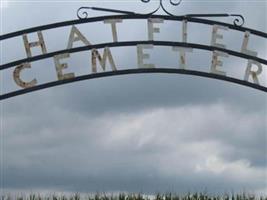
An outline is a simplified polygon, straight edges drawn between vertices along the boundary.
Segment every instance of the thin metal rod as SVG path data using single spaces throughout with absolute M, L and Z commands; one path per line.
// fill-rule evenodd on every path
M 133 15 L 136 14 L 136 13 L 128 11 L 124 11 L 115 9 L 111 9 L 96 7 L 80 7 L 77 12 L 78 14 L 80 10 L 85 9 L 89 9 L 99 11 L 110 12 L 114 13 L 129 14 Z
M 104 16 L 89 18 L 81 20 L 74 20 L 62 22 L 55 23 L 41 26 L 34 27 L 2 35 L 0 35 L 0 41 L 11 38 L 39 31 L 42 31 L 57 28 L 73 25 L 89 23 L 101 21 L 108 19 L 147 19 L 148 17 L 148 16 L 142 15 L 112 15 L 108 16 Z M 156 15 L 152 15 L 148 18 L 160 18 L 166 20 L 175 21 L 179 21 L 186 20 L 190 22 L 198 23 L 202 24 L 213 25 L 215 24 L 229 27 L 229 29 L 235 30 L 243 32 L 248 31 L 252 34 L 256 35 L 260 37 L 267 38 L 267 33 L 266 33 L 256 30 L 244 27 L 236 26 L 232 24 L 205 19 L 191 17 L 183 16 L 178 16 Z
M 10 68 L 23 63 L 31 62 L 40 60 L 52 57 L 56 55 L 67 53 L 72 53 L 85 51 L 93 49 L 98 49 L 108 47 L 116 47 L 135 46 L 141 44 L 151 44 L 157 46 L 171 46 L 185 47 L 199 49 L 203 50 L 214 51 L 215 50 L 224 52 L 230 54 L 228 55 L 236 56 L 241 58 L 254 60 L 266 65 L 267 65 L 267 60 L 238 52 L 230 50 L 217 47 L 204 45 L 200 44 L 188 43 L 175 42 L 167 41 L 127 41 L 125 42 L 105 43 L 99 44 L 80 47 L 53 52 L 28 58 L 23 59 L 4 64 L 0 66 L 0 71 L 5 69 Z
M 104 72 L 85 75 L 79 76 L 72 79 L 69 79 L 51 82 L 43 84 L 29 88 L 16 91 L 0 95 L 0 101 L 6 99 L 17 96 L 36 91 L 65 84 L 81 81 L 86 80 L 99 78 L 113 76 L 132 74 L 156 73 L 179 74 L 190 75 L 209 78 L 221 80 L 234 83 L 252 88 L 256 89 L 260 91 L 267 92 L 267 88 L 263 86 L 258 85 L 242 80 L 230 77 L 214 74 L 206 72 L 202 72 L 193 70 L 189 70 L 170 68 L 139 68 L 135 69 L 130 69 L 114 71 Z

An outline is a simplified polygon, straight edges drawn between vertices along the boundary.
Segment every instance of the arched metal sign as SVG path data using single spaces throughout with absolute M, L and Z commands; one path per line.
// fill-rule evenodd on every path
M 259 79 L 265 80 L 263 66 L 267 64 L 267 60 L 258 56 L 258 53 L 254 50 L 249 49 L 249 44 L 251 35 L 256 36 L 266 42 L 267 34 L 263 32 L 243 27 L 244 19 L 242 15 L 234 14 L 195 14 L 176 16 L 170 13 L 165 7 L 162 0 L 160 0 L 158 8 L 154 11 L 146 14 L 141 14 L 128 11 L 91 7 L 82 7 L 78 9 L 77 14 L 79 19 L 35 27 L 11 33 L 5 34 L 0 36 L 0 43 L 22 36 L 23 45 L 26 53 L 26 58 L 21 59 L 5 63 L 0 66 L 0 70 L 12 70 L 14 82 L 20 89 L 13 91 L 9 91 L 0 95 L 0 100 L 55 86 L 78 81 L 116 75 L 146 73 L 166 73 L 181 74 L 199 76 L 227 81 L 256 89 L 267 93 L 267 87 Z M 55 68 L 56 80 L 51 81 L 39 84 L 38 79 L 33 77 L 30 81 L 24 80 L 21 75 L 23 70 L 31 71 L 32 63 L 49 58 L 53 59 Z M 130 24 L 133 20 L 140 21 L 146 21 L 147 40 L 123 41 L 118 37 L 118 25 L 126 22 Z M 103 21 L 105 25 L 111 27 L 111 35 L 112 41 L 105 42 L 96 44 L 91 42 L 82 32 L 77 25 L 98 23 Z M 174 53 L 176 52 L 179 59 L 177 68 L 159 68 L 149 61 L 149 53 L 155 47 L 167 47 Z M 62 59 L 70 58 L 73 53 L 90 51 L 91 61 L 91 73 L 78 76 L 74 73 L 67 73 L 68 63 Z M 63 27 L 69 27 L 69 38 L 67 42 L 67 48 L 58 51 L 48 52 L 47 47 L 47 43 L 43 34 L 44 31 L 48 32 Z M 123 47 L 136 47 L 137 67 L 129 69 L 118 69 L 112 52 L 113 48 L 120 48 Z M 187 64 L 187 56 L 195 50 L 202 50 L 210 52 L 211 56 L 209 71 L 203 71 L 191 69 Z M 180 24 L 181 34 L 181 41 L 156 40 L 154 36 L 160 32 L 160 25 L 167 21 L 175 22 Z M 192 25 L 196 24 L 209 26 L 211 36 L 209 44 L 191 43 L 188 39 L 188 24 Z M 227 71 L 223 67 L 223 63 L 222 58 L 226 58 L 231 56 L 247 60 L 246 61 L 241 79 L 227 75 Z M 239 51 L 227 48 L 223 40 L 223 34 L 227 31 L 236 31 L 244 35 L 240 41 L 240 47 Z M 88 14 L 89 10 L 94 10 L 119 13 L 117 15 L 112 15 L 88 18 Z M 234 17 L 233 24 L 205 19 L 213 17 Z M 35 41 L 30 41 L 28 36 L 30 33 L 36 35 L 38 39 Z M 42 53 L 38 55 L 33 55 L 32 48 L 37 47 Z M 154 15 L 161 8 L 169 15 Z M 177 2 L 170 1 L 171 5 L 175 6 L 179 5 L 181 1 Z M 83 44 L 82 46 L 74 47 L 78 42 Z M 151 0 L 140 0 L 146 4 Z M 107 62 L 110 66 L 111 70 L 107 70 Z M 98 72 L 100 68 L 103 72 Z M 103 54 L 99 53 L 103 50 Z

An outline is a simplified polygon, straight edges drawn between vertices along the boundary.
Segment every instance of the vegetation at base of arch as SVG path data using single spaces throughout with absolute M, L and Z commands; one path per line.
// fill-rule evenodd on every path
M 237 194 L 211 195 L 203 193 L 189 193 L 185 195 L 179 195 L 170 193 L 162 194 L 151 195 L 135 194 L 130 194 L 122 193 L 118 195 L 107 195 L 104 193 L 102 194 L 98 193 L 94 195 L 89 195 L 81 197 L 81 195 L 77 193 L 73 195 L 53 195 L 43 196 L 38 194 L 22 195 L 17 195 L 14 197 L 8 196 L 1 196 L 1 200 L 57 200 L 267 200 L 267 196 L 260 196 L 243 193 L 244 194 Z

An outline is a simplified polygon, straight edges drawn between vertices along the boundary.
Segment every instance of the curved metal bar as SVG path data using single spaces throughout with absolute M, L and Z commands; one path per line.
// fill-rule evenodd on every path
M 82 20 L 88 18 L 89 12 L 88 10 L 95 10 L 109 12 L 118 13 L 132 15 L 136 14 L 133 12 L 119 10 L 111 9 L 102 8 L 94 7 L 80 7 L 77 11 L 77 17 Z
M 161 7 L 160 3 L 158 6 L 154 11 L 147 13 L 144 14 L 138 13 L 138 15 L 149 16 L 155 14 Z M 141 2 L 145 3 L 149 3 L 151 1 L 149 0 L 141 0 Z
M 0 41 L 11 38 L 39 31 L 42 31 L 57 28 L 74 25 L 89 23 L 97 22 L 109 19 L 124 19 L 122 20 L 129 19 L 147 19 L 148 17 L 147 15 L 140 15 L 136 14 L 134 15 L 114 15 L 104 16 L 89 18 L 81 20 L 74 20 L 49 24 L 41 26 L 34 27 L 18 31 L 9 33 L 2 35 L 0 35 Z M 228 23 L 220 22 L 212 20 L 198 18 L 194 17 L 195 15 L 176 16 L 156 15 L 152 15 L 148 18 L 160 18 L 166 20 L 175 21 L 179 21 L 186 20 L 189 22 L 197 23 L 201 24 L 212 25 L 216 24 L 219 25 L 226 26 L 230 29 L 243 32 L 248 31 L 252 34 L 256 35 L 260 37 L 267 38 L 267 33 L 253 29 L 233 25 Z M 202 16 L 197 15 L 200 17 Z
M 234 25 L 237 26 L 242 27 L 244 25 L 245 21 L 244 17 L 242 15 L 238 14 L 229 14 L 224 13 L 220 14 L 191 14 L 185 15 L 186 17 L 193 18 L 206 17 L 204 18 L 215 17 L 235 17 L 234 21 L 233 22 Z
M 84 19 L 88 18 L 89 13 L 88 15 L 88 9 L 91 9 L 91 7 L 80 7 L 77 11 L 77 17 L 80 19 Z M 86 11 L 81 11 L 84 10 Z
M 178 6 L 182 1 L 183 0 L 179 0 L 176 2 L 172 0 L 170 0 L 171 5 Z
M 220 75 L 192 70 L 177 69 L 171 68 L 140 68 L 136 69 L 129 69 L 114 71 L 104 72 L 79 76 L 72 79 L 69 79 L 51 82 L 43 84 L 29 88 L 16 91 L 0 95 L 0 101 L 6 99 L 24 94 L 56 86 L 85 80 L 94 79 L 104 77 L 122 75 L 131 74 L 152 73 L 159 73 L 176 74 L 180 74 L 197 76 L 221 80 L 234 83 L 252 88 L 265 92 L 267 92 L 267 88 L 263 86 L 258 85 L 242 80 L 230 77 Z
M 245 20 L 243 16 L 239 14 L 232 14 L 229 16 L 239 17 L 237 18 L 233 21 L 234 25 L 239 26 L 243 26 L 245 22 Z M 241 19 L 238 19 L 239 18 Z
M 69 49 L 53 52 L 28 58 L 23 59 L 5 64 L 1 65 L 0 67 L 0 71 L 9 68 L 13 67 L 22 63 L 24 63 L 36 61 L 52 57 L 56 55 L 67 53 L 72 53 L 84 51 L 94 49 L 98 49 L 108 47 L 120 47 L 131 46 L 135 46 L 139 44 L 150 44 L 158 46 L 175 46 L 192 48 L 204 50 L 213 51 L 215 50 L 224 52 L 230 54 L 228 55 L 236 56 L 241 58 L 254 60 L 266 65 L 267 65 L 267 60 L 238 52 L 230 50 L 217 47 L 204 45 L 200 44 L 188 43 L 175 42 L 167 41 L 127 41 L 125 42 L 105 43 L 99 44 L 80 47 Z
M 160 0 L 160 5 L 164 12 L 169 15 L 172 16 L 177 16 L 175 15 L 174 15 L 168 11 L 165 7 L 163 3 L 163 0 Z M 179 6 L 182 1 L 182 0 L 177 1 L 179 2 L 175 2 L 172 0 L 170 0 L 170 4 L 174 6 Z

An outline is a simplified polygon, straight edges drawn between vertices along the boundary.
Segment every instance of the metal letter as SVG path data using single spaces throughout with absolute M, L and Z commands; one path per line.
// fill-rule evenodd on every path
M 227 47 L 223 44 L 216 43 L 216 40 L 219 39 L 223 39 L 223 35 L 217 33 L 219 28 L 220 29 L 227 31 L 225 30 L 228 30 L 228 27 L 224 26 L 216 25 L 217 24 L 213 25 L 212 36 L 211 42 L 211 46 L 213 46 L 221 48 L 225 48 Z
M 245 81 L 249 81 L 249 77 L 251 74 L 254 83 L 259 85 L 258 75 L 261 74 L 262 70 L 262 66 L 259 62 L 252 60 L 248 60 L 247 66 L 244 79 Z M 258 53 L 254 51 L 250 50 L 247 49 L 250 35 L 250 32 L 248 31 L 246 31 L 244 35 L 243 41 L 242 43 L 241 52 L 248 55 L 254 56 L 256 57 Z M 252 66 L 253 64 L 257 66 L 258 67 L 257 71 L 252 71 Z
M 63 64 L 60 63 L 60 59 L 68 58 L 70 57 L 69 53 L 64 53 L 66 54 L 61 54 L 54 56 L 54 61 L 56 68 L 58 79 L 58 80 L 62 80 L 74 78 L 75 76 L 75 74 L 73 73 L 63 74 L 63 69 L 69 68 L 68 67 L 67 63 L 63 63 Z
M 259 85 L 258 75 L 262 73 L 262 65 L 258 62 L 253 60 L 249 60 L 248 63 L 246 70 L 244 79 L 245 81 L 249 81 L 249 76 L 251 75 L 253 79 L 254 83 Z M 258 67 L 257 71 L 252 71 L 252 64 L 256 65 Z
M 146 59 L 150 58 L 149 54 L 144 53 L 143 50 L 146 49 L 153 49 L 153 45 L 137 45 L 138 65 L 139 68 L 153 68 L 156 66 L 153 64 L 144 64 L 144 59 Z
M 250 32 L 246 31 L 244 35 L 242 46 L 241 48 L 241 52 L 245 54 L 253 56 L 257 56 L 257 52 L 253 51 L 247 49 L 248 45 L 249 38 L 250 36 Z
M 183 20 L 182 25 L 183 26 L 182 31 L 182 42 L 186 43 L 187 41 L 187 20 Z
M 117 33 L 116 23 L 121 23 L 122 21 L 122 19 L 111 19 L 107 20 L 104 20 L 105 25 L 106 24 L 110 23 L 108 24 L 111 24 L 113 38 L 113 42 L 118 42 L 118 38 Z
M 37 80 L 35 79 L 33 79 L 33 80 L 29 82 L 23 82 L 25 81 L 21 80 L 20 75 L 21 75 L 21 71 L 26 68 L 31 68 L 31 67 L 30 63 L 24 63 L 19 65 L 18 65 L 15 69 L 13 73 L 13 76 L 14 80 L 18 86 L 22 87 L 23 88 L 29 88 L 35 86 L 37 84 Z
M 32 57 L 31 48 L 33 47 L 40 46 L 43 54 L 46 54 L 47 52 L 46 46 L 44 40 L 43 36 L 41 31 L 38 31 L 37 33 L 39 41 L 29 43 L 28 38 L 26 34 L 23 35 L 23 39 L 26 52 L 28 58 L 31 57 Z
M 155 18 L 149 18 L 148 21 L 148 40 L 154 40 L 154 33 L 158 33 L 160 32 L 160 28 L 156 28 L 154 27 L 154 23 L 163 23 L 164 21 L 163 19 Z
M 226 76 L 226 72 L 222 71 L 220 71 L 216 68 L 219 66 L 223 66 L 223 62 L 219 60 L 218 61 L 218 56 L 227 57 L 228 57 L 228 54 L 223 52 L 217 51 L 213 51 L 212 62 L 211 69 L 211 73 L 217 74 L 220 75 Z
M 88 46 L 88 45 L 92 45 L 91 44 L 86 38 L 78 29 L 78 28 L 73 25 L 71 29 L 71 30 L 68 43 L 67 48 L 67 49 L 71 49 L 73 47 L 73 43 L 78 41 L 82 41 L 84 44 Z
M 179 51 L 180 53 L 180 59 L 179 64 L 180 62 L 180 69 L 185 69 L 187 68 L 186 63 L 186 52 L 193 52 L 193 49 L 192 48 L 176 47 L 171 48 L 174 50 L 172 51 Z
M 104 50 L 103 57 L 101 57 L 101 56 L 97 50 L 95 49 L 92 50 L 92 72 L 96 73 L 97 71 L 97 59 L 98 59 L 101 66 L 104 72 L 106 69 L 106 62 L 108 57 L 108 59 L 110 64 L 113 71 L 116 71 L 117 70 L 110 50 L 109 47 L 105 47 Z

